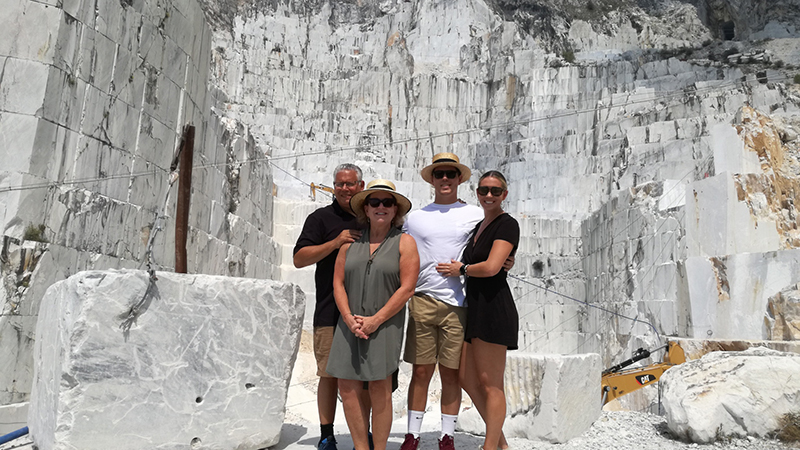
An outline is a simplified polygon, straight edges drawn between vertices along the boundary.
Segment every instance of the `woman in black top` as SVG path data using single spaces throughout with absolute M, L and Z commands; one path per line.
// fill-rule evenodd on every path
M 509 447 L 501 431 L 506 414 L 506 406 L 503 382 L 507 350 L 517 350 L 518 315 L 503 265 L 507 258 L 515 252 L 519 243 L 520 230 L 518 222 L 502 210 L 502 202 L 508 195 L 506 179 L 499 171 L 490 171 L 481 176 L 477 190 L 479 202 L 484 209 L 485 218 L 476 227 L 464 251 L 463 263 L 455 261 L 439 265 L 441 274 L 449 276 L 465 275 L 466 279 L 467 324 L 460 368 L 460 379 L 462 386 L 467 392 L 486 423 L 486 435 L 482 449 L 489 450 Z

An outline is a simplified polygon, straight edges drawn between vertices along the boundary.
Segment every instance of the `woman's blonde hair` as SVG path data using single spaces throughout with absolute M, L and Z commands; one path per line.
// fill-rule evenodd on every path
M 480 177 L 478 185 L 480 186 L 480 182 L 486 178 L 494 178 L 499 180 L 503 189 L 506 190 L 508 189 L 508 185 L 506 179 L 502 173 L 496 170 L 491 170 L 486 172 Z

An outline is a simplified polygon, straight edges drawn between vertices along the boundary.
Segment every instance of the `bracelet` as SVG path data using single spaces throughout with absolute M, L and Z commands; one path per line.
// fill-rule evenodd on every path
M 468 277 L 467 270 L 467 266 L 468 268 L 469 264 L 463 264 L 460 268 L 460 273 L 466 277 Z

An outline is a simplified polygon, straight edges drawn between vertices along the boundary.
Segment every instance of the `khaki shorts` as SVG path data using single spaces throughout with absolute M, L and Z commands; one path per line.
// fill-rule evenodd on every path
M 314 327 L 313 332 L 313 348 L 315 357 L 317 364 L 317 376 L 325 378 L 333 378 L 326 371 L 327 364 L 332 344 L 335 326 L 324 326 L 322 327 Z
M 415 293 L 409 303 L 409 316 L 404 360 L 409 363 L 421 365 L 434 364 L 438 361 L 443 366 L 453 369 L 458 370 L 464 337 L 467 311 L 465 307 L 453 306 L 437 300 L 425 294 Z

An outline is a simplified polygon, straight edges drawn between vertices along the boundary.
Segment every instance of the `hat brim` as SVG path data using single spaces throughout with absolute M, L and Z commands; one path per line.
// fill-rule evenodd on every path
M 423 179 L 428 183 L 433 184 L 433 172 L 437 167 L 442 166 L 449 166 L 457 168 L 461 174 L 459 184 L 463 183 L 469 180 L 471 176 L 471 170 L 466 166 L 462 164 L 449 161 L 444 161 L 442 162 L 437 162 L 423 168 L 420 173 Z
M 397 211 L 397 216 L 403 216 L 409 212 L 412 206 L 410 200 L 404 196 L 390 189 L 380 187 L 376 188 L 372 188 L 366 189 L 352 196 L 350 200 L 350 206 L 352 211 L 357 214 L 359 213 L 363 214 L 363 206 L 366 199 L 370 194 L 377 192 L 384 192 L 393 195 L 397 203 L 398 210 Z

